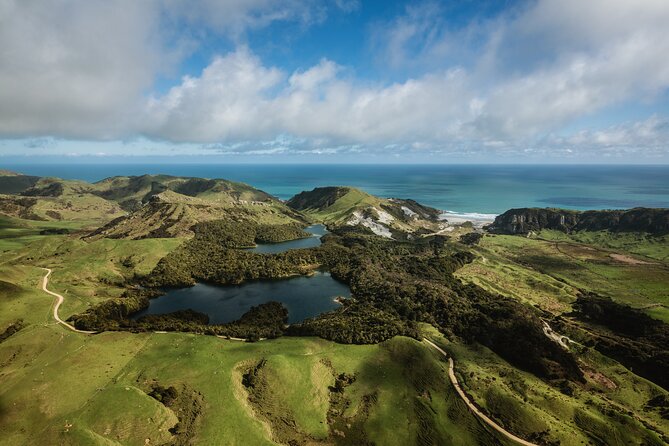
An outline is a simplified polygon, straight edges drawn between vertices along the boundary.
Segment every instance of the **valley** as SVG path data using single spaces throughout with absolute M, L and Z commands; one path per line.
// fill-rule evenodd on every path
M 668 325 L 669 247 L 666 210 L 645 209 L 617 215 L 534 211 L 500 216 L 488 229 L 442 219 L 441 212 L 408 199 L 376 197 L 351 187 L 320 187 L 284 201 L 244 184 L 220 180 L 151 175 L 111 178 L 95 183 L 26 176 L 4 172 L 0 180 L 0 426 L 5 444 L 259 444 L 408 445 L 412 444 L 511 445 L 520 443 L 484 421 L 483 417 L 524 442 L 541 445 L 666 444 L 669 440 Z M 291 282 L 298 288 L 326 276 L 338 291 L 322 295 L 329 303 L 291 319 Z M 217 319 L 204 307 L 188 306 L 188 299 L 210 302 L 244 286 L 251 290 Z M 179 305 L 146 312 L 179 288 L 189 292 L 209 287 L 206 296 L 184 295 Z M 292 304 L 302 309 L 317 292 L 306 290 Z

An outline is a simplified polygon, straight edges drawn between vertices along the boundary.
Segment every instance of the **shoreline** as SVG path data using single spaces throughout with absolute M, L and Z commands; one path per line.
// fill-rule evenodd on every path
M 470 222 L 476 227 L 481 227 L 494 221 L 498 214 L 491 214 L 471 212 L 456 212 L 448 210 L 442 210 L 439 219 L 448 223 L 456 225 Z

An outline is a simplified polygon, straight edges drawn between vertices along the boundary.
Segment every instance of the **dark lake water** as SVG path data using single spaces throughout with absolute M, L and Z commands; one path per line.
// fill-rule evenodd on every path
M 292 249 L 299 249 L 315 247 L 321 245 L 320 237 L 328 233 L 328 232 L 324 225 L 319 224 L 306 227 L 305 230 L 314 236 L 285 242 L 266 244 L 260 244 L 253 248 L 249 249 L 249 250 L 257 253 L 272 254 L 283 252 Z
M 326 272 L 318 272 L 312 276 L 303 276 L 282 280 L 266 280 L 250 282 L 236 286 L 221 286 L 199 283 L 192 287 L 169 290 L 166 295 L 150 300 L 150 306 L 145 310 L 133 315 L 133 319 L 149 314 L 163 314 L 181 310 L 189 309 L 208 314 L 212 324 L 231 322 L 238 319 L 253 306 L 272 301 L 282 302 L 288 310 L 289 323 L 295 323 L 322 313 L 336 309 L 340 305 L 333 300 L 339 296 L 350 297 L 350 289 L 345 285 L 335 280 Z

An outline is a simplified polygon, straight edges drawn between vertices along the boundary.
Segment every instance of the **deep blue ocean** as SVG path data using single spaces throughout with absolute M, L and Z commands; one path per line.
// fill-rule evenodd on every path
M 557 207 L 575 209 L 610 209 L 640 206 L 651 207 L 669 207 L 669 166 L 527 165 L 257 165 L 243 164 L 232 165 L 212 164 L 103 164 L 93 165 L 71 164 L 27 164 L 23 165 L 4 165 L 0 167 L 28 174 L 94 181 L 117 175 L 165 174 L 226 179 L 248 183 L 282 199 L 286 199 L 301 191 L 328 185 L 351 185 L 381 197 L 412 198 L 422 203 L 444 210 L 460 213 L 498 214 L 513 207 Z

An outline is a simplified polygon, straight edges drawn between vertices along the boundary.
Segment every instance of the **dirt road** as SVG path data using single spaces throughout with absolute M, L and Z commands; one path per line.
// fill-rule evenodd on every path
M 55 320 L 59 323 L 63 325 L 72 331 L 80 333 L 91 334 L 97 333 L 92 331 L 79 330 L 72 325 L 63 320 L 59 317 L 58 312 L 60 306 L 64 300 L 63 296 L 57 293 L 51 291 L 47 289 L 48 281 L 49 277 L 53 271 L 48 268 L 41 268 L 48 272 L 43 278 L 42 285 L 42 290 L 47 293 L 53 296 L 57 299 L 55 304 L 53 308 L 53 316 Z
M 449 378 L 452 384 L 461 398 L 472 412 L 483 422 L 503 435 L 507 438 L 519 444 L 526 446 L 539 446 L 535 444 L 518 437 L 509 432 L 495 422 L 480 411 L 469 399 L 460 386 L 454 373 L 454 363 L 452 358 L 442 349 L 432 342 L 427 339 L 423 339 L 426 343 L 435 349 L 448 359 L 449 365 Z

